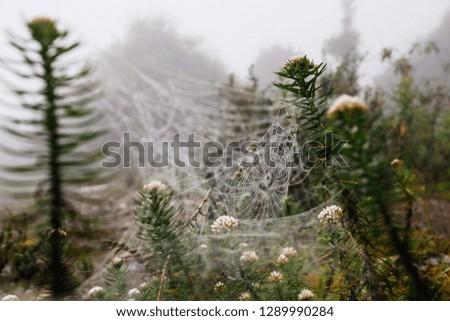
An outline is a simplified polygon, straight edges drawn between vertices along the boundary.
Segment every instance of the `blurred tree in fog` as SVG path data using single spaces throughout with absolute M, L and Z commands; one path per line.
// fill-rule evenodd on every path
M 341 4 L 344 14 L 342 21 L 342 28 L 341 32 L 337 35 L 330 38 L 325 42 L 324 49 L 325 52 L 331 55 L 336 59 L 341 59 L 352 52 L 357 51 L 360 41 L 360 37 L 358 32 L 354 28 L 354 24 L 355 8 L 353 0 L 341 0 Z
M 359 66 L 362 60 L 362 56 L 358 48 L 360 41 L 359 33 L 354 28 L 354 23 L 355 9 L 353 0 L 341 0 L 341 3 L 344 14 L 342 22 L 342 29 L 339 34 L 328 39 L 324 45 L 324 53 L 332 56 L 337 63 L 337 67 L 332 72 L 330 76 L 332 80 L 332 85 L 335 89 L 335 94 L 340 94 L 357 95 L 360 89 L 358 82 L 358 72 Z
M 300 55 L 300 53 L 296 51 L 289 47 L 282 46 L 278 44 L 274 44 L 267 48 L 261 49 L 255 61 L 254 66 L 254 74 L 258 80 L 259 88 L 264 89 L 276 82 L 276 74 L 281 68 L 286 60 L 296 55 Z
M 143 72 L 151 75 L 158 80 L 164 80 L 168 77 L 166 73 L 174 73 L 188 76 L 207 81 L 214 81 L 225 80 L 226 76 L 222 63 L 212 57 L 202 48 L 202 44 L 200 40 L 180 34 L 173 23 L 163 18 L 155 18 L 151 20 L 137 20 L 132 23 L 125 37 L 114 45 L 111 51 L 114 55 L 127 61 L 131 62 Z
M 425 37 L 417 39 L 415 44 L 412 45 L 408 55 L 409 63 L 414 66 L 411 75 L 414 78 L 417 85 L 436 86 L 449 86 L 450 58 L 450 10 L 448 10 L 444 16 L 439 26 Z M 389 93 L 393 87 L 397 82 L 397 76 L 394 66 L 391 66 L 376 78 L 377 85 Z M 396 54 L 396 48 L 389 48 L 391 54 Z M 421 45 L 428 44 L 425 46 Z
M 4 146 L 6 151 L 16 156 L 20 156 L 28 161 L 28 165 L 17 165 L 5 167 L 10 178 L 3 178 L 2 182 L 7 183 L 11 194 L 19 196 L 30 196 L 27 190 L 30 186 L 34 187 L 38 179 L 38 187 L 35 193 L 36 215 L 46 215 L 46 223 L 39 227 L 43 243 L 42 258 L 46 266 L 42 271 L 43 281 L 49 288 L 54 298 L 62 298 L 73 291 L 77 284 L 71 265 L 70 249 L 68 236 L 67 217 L 73 217 L 76 212 L 73 203 L 77 190 L 71 197 L 67 196 L 68 186 L 74 184 L 78 187 L 84 183 L 91 183 L 105 175 L 98 169 L 99 149 L 88 145 L 104 134 L 104 131 L 91 128 L 102 116 L 90 105 L 100 94 L 94 80 L 90 79 L 90 68 L 83 62 L 74 62 L 74 58 L 71 54 L 80 44 L 69 39 L 69 32 L 60 29 L 52 19 L 41 17 L 30 21 L 27 25 L 28 36 L 24 39 L 16 35 L 11 36 L 10 44 L 19 51 L 22 61 L 7 67 L 17 77 L 21 79 L 20 87 L 12 89 L 20 100 L 22 109 L 28 112 L 28 118 L 12 119 L 10 124 L 4 127 L 4 131 L 27 145 L 21 151 L 16 147 Z M 20 187 L 18 193 L 13 192 L 14 187 Z

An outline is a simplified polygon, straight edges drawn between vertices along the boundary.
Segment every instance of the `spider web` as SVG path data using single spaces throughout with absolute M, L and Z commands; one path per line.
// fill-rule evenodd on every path
M 233 87 L 233 91 L 251 102 L 244 105 L 237 105 L 222 93 L 223 85 L 196 79 L 156 65 L 152 74 L 142 72 L 131 63 L 117 57 L 110 56 L 103 60 L 101 70 L 103 78 L 111 80 L 104 90 L 107 94 L 101 104 L 110 125 L 115 131 L 114 138 L 119 139 L 124 132 L 128 132 L 134 140 L 155 142 L 153 154 L 160 157 L 163 153 L 159 143 L 172 140 L 174 133 L 179 133 L 182 138 L 195 131 L 195 138 L 202 143 L 217 141 L 225 145 L 233 140 L 241 143 L 254 142 L 247 147 L 250 153 L 238 152 L 235 162 L 233 155 L 224 155 L 227 159 L 231 157 L 231 166 L 210 167 L 206 166 L 176 166 L 173 155 L 169 155 L 169 166 L 162 168 L 147 166 L 127 171 L 127 175 L 134 174 L 134 183 L 127 183 L 122 193 L 128 189 L 127 195 L 116 201 L 113 217 L 107 217 L 115 225 L 121 214 L 126 220 L 122 236 L 118 242 L 137 253 L 145 252 L 149 245 L 136 238 L 137 227 L 129 218 L 134 206 L 136 191 L 140 185 L 151 180 L 160 179 L 174 191 L 173 198 L 183 206 L 186 219 L 199 209 L 200 214 L 195 223 L 196 228 L 189 231 L 193 248 L 191 255 L 203 255 L 201 244 L 218 246 L 222 241 L 228 245 L 220 246 L 220 264 L 233 264 L 229 258 L 244 250 L 240 244 L 247 243 L 247 249 L 261 250 L 262 244 L 278 251 L 281 246 L 293 246 L 296 241 L 293 236 L 304 230 L 303 241 L 308 239 L 317 209 L 313 208 L 287 217 L 283 213 L 289 185 L 308 173 L 301 168 L 291 168 L 290 164 L 293 160 L 296 141 L 295 125 L 288 120 L 289 106 L 274 103 L 268 104 L 252 103 L 256 98 L 247 91 Z M 221 215 L 233 215 L 239 219 L 239 229 L 236 233 L 222 234 L 210 233 L 211 221 Z M 84 284 L 85 288 L 97 285 L 103 274 L 103 268 L 117 252 L 112 251 L 98 270 Z M 316 262 L 315 252 L 300 244 L 297 249 L 303 249 L 310 262 Z M 143 267 L 130 253 L 135 273 L 144 273 Z M 181 148 L 179 157 L 185 162 L 192 156 Z M 206 274 L 212 263 L 205 262 L 204 268 Z M 137 277 L 135 283 L 140 282 Z
M 278 115 L 277 117 L 262 138 L 250 148 L 253 150 L 252 156 L 242 157 L 237 169 L 232 176 L 226 183 L 224 203 L 228 213 L 245 220 L 252 220 L 255 225 L 263 225 L 266 219 L 279 217 L 283 212 L 289 184 L 291 171 L 291 165 L 293 160 L 295 135 L 292 132 L 292 128 L 282 126 Z

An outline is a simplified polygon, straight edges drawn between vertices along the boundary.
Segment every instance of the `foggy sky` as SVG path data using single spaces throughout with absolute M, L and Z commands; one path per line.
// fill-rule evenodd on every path
M 341 26 L 342 13 L 339 0 L 272 0 L 268 1 L 254 0 L 150 0 L 133 0 L 123 1 L 117 0 L 99 1 L 79 0 L 75 1 L 61 0 L 22 0 L 8 1 L 2 0 L 0 4 L 0 53 L 9 53 L 4 30 L 23 30 L 23 21 L 39 15 L 47 15 L 59 20 L 85 42 L 85 46 L 91 50 L 104 49 L 122 37 L 132 19 L 162 14 L 176 23 L 181 33 L 202 38 L 205 50 L 221 59 L 228 70 L 245 76 L 248 68 L 255 60 L 260 50 L 276 44 L 289 47 L 304 53 L 319 61 L 322 57 L 323 41 L 338 33 Z M 379 70 L 379 53 L 383 47 L 394 47 L 404 51 L 414 42 L 428 34 L 440 24 L 443 16 L 450 6 L 449 0 L 356 0 L 355 28 L 361 33 L 361 50 L 367 55 L 361 71 L 368 76 L 362 78 L 365 83 Z

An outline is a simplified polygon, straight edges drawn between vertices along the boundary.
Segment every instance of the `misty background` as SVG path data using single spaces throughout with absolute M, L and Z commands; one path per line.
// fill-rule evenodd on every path
M 134 20 L 162 17 L 172 23 L 181 37 L 193 38 L 199 42 L 202 50 L 210 56 L 215 57 L 223 64 L 225 70 L 245 77 L 249 66 L 257 62 L 262 64 L 266 61 L 262 55 L 271 51 L 276 57 L 291 53 L 305 53 L 317 60 L 322 60 L 324 42 L 341 31 L 344 14 L 341 1 L 335 0 L 308 1 L 302 0 L 263 1 L 251 0 L 245 1 L 193 0 L 189 1 L 173 0 L 163 1 L 159 0 L 103 1 L 63 1 L 53 0 L 33 1 L 20 0 L 12 2 L 2 1 L 0 13 L 0 28 L 4 37 L 6 30 L 21 30 L 25 20 L 41 15 L 50 16 L 60 21 L 84 40 L 84 46 L 94 52 L 108 49 L 113 44 L 121 41 L 128 31 Z M 433 38 L 447 41 L 448 50 L 449 14 L 450 3 L 446 0 L 360 0 L 355 2 L 354 28 L 360 35 L 360 47 L 365 59 L 361 67 L 362 84 L 370 83 L 374 75 L 381 72 L 379 60 L 381 50 L 387 46 L 403 52 L 415 42 Z M 5 53 L 10 51 L 6 40 L 3 36 L 0 45 L 0 52 Z M 268 70 L 261 65 L 256 68 L 262 74 Z
M 24 30 L 26 21 L 37 16 L 48 16 L 56 20 L 82 42 L 82 52 L 100 72 L 103 84 L 114 90 L 114 84 L 109 83 L 109 79 L 120 79 L 132 87 L 133 80 L 114 60 L 128 61 L 155 80 L 168 83 L 172 75 L 179 75 L 206 82 L 229 83 L 231 73 L 235 82 L 249 84 L 249 67 L 254 65 L 252 71 L 260 89 L 269 88 L 275 79 L 274 73 L 292 55 L 306 54 L 317 62 L 324 61 L 332 68 L 340 63 L 339 58 L 349 52 L 357 52 L 362 58 L 359 73 L 359 85 L 388 88 L 395 80 L 391 64 L 381 62 L 381 51 L 389 47 L 397 58 L 408 53 L 415 43 L 437 42 L 439 52 L 429 57 L 412 54 L 412 60 L 421 63 L 415 72 L 426 79 L 435 78 L 442 82 L 448 82 L 440 75 L 450 56 L 450 3 L 445 0 L 380 1 L 370 0 L 351 1 L 347 0 L 295 1 L 221 1 L 192 0 L 146 1 L 140 0 L 126 1 L 30 1 L 19 0 L 12 2 L 3 1 L 0 5 L 0 56 L 15 59 L 19 58 L 8 42 L 7 30 L 20 35 Z M 1 101 L 8 101 L 14 106 L 14 98 L 3 81 L 0 84 Z M 11 115 L 17 116 L 21 111 L 18 103 L 17 112 L 10 108 L 0 108 L 0 125 Z M 17 161 L 2 152 L 1 156 L 3 164 Z M 3 143 L 11 144 L 7 137 L 2 137 Z M 137 92 L 144 89 L 137 86 L 132 88 Z M 4 81 L 7 76 L 3 73 L 0 77 Z M 115 97 L 112 103 L 120 103 Z M 160 119 L 166 119 L 166 115 L 162 114 Z

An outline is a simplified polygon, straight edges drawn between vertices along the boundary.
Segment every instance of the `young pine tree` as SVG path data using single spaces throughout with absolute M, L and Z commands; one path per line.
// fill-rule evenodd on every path
M 17 36 L 11 36 L 10 44 L 23 56 L 20 65 L 11 65 L 8 69 L 21 79 L 22 88 L 14 89 L 29 119 L 16 119 L 3 129 L 17 140 L 27 143 L 28 149 L 23 151 L 7 149 L 16 156 L 24 156 L 30 165 L 22 166 L 8 166 L 5 171 L 17 178 L 9 181 L 11 187 L 23 182 L 29 186 L 38 186 L 38 213 L 46 214 L 48 231 L 41 233 L 45 239 L 46 246 L 43 260 L 47 263 L 43 274 L 45 283 L 51 291 L 54 298 L 62 298 L 72 292 L 76 285 L 76 280 L 70 267 L 70 257 L 68 251 L 69 240 L 66 231 L 66 214 L 75 212 L 64 193 L 69 184 L 90 182 L 100 174 L 94 163 L 99 151 L 89 151 L 89 143 L 103 134 L 101 130 L 88 130 L 101 116 L 89 104 L 99 95 L 95 83 L 89 79 L 89 68 L 75 63 L 68 57 L 79 46 L 78 42 L 68 41 L 68 32 L 59 29 L 55 21 L 48 18 L 37 18 L 27 23 L 28 37 L 23 39 Z

